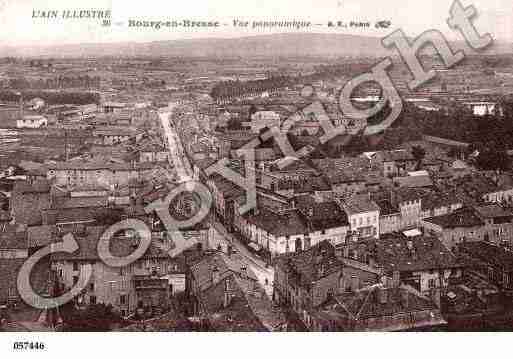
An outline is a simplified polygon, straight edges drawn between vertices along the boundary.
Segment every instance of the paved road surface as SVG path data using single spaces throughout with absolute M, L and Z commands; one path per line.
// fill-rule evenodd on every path
M 170 118 L 173 112 L 173 106 L 165 109 L 161 109 L 159 112 L 159 117 L 162 124 L 163 130 L 168 142 L 168 148 L 171 156 L 170 161 L 172 161 L 180 182 L 187 182 L 192 180 L 192 177 L 190 175 L 192 171 L 189 164 L 183 162 L 188 160 L 184 156 L 182 147 L 179 139 L 176 133 L 173 129 L 170 124 Z

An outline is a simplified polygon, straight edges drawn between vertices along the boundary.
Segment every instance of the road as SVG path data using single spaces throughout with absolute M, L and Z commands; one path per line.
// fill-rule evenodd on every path
M 187 182 L 192 181 L 192 170 L 183 152 L 183 148 L 181 144 L 181 141 L 172 127 L 170 123 L 170 119 L 175 107 L 171 106 L 167 108 L 159 110 L 159 116 L 162 126 L 162 128 L 167 139 L 168 149 L 170 152 L 170 158 L 179 178 L 179 182 Z
M 266 268 L 264 261 L 252 254 L 239 240 L 229 233 L 226 229 L 220 222 L 216 221 L 210 215 L 210 223 L 214 230 L 216 238 L 213 240 L 217 243 L 221 242 L 223 248 L 227 248 L 229 244 L 236 248 L 237 252 L 248 267 L 254 272 L 262 286 L 265 290 L 267 295 L 271 298 L 273 289 L 272 286 L 274 278 L 274 271 L 272 267 Z M 175 107 L 170 104 L 170 107 L 160 110 L 159 115 L 162 125 L 163 130 L 168 142 L 168 148 L 170 152 L 170 159 L 176 170 L 180 182 L 189 182 L 193 180 L 192 171 L 192 167 L 187 156 L 185 156 L 183 146 L 180 137 L 176 132 L 175 128 L 170 123 L 170 118 Z

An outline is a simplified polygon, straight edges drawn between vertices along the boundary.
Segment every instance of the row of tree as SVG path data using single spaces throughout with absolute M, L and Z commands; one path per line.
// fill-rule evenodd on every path
M 54 89 L 77 88 L 99 88 L 101 83 L 101 78 L 98 76 L 81 75 L 77 76 L 61 76 L 50 78 L 28 79 L 24 77 L 21 77 L 9 79 L 8 84 L 9 88 L 24 89 Z
M 24 99 L 40 98 L 50 105 L 70 104 L 81 105 L 90 104 L 94 103 L 99 104 L 101 99 L 99 93 L 95 92 L 80 92 L 62 91 L 54 92 L 56 91 L 33 90 L 25 90 L 20 92 Z M 20 100 L 20 93 L 12 90 L 4 90 L 0 92 L 0 101 L 7 102 L 15 102 Z
M 246 81 L 224 81 L 215 85 L 211 91 L 211 97 L 215 100 L 220 100 L 238 98 L 248 94 L 258 93 L 262 93 L 266 91 L 273 91 L 290 85 L 292 82 L 290 78 L 285 76 L 280 77 L 273 77 L 265 79 Z

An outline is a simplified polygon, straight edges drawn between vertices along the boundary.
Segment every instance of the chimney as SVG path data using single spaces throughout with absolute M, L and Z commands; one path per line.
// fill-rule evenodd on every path
M 225 308 L 229 306 L 231 303 L 232 298 L 232 294 L 230 278 L 226 278 L 228 279 L 225 282 L 224 295 L 224 299 L 223 304 Z
M 220 278 L 219 274 L 219 270 L 217 266 L 218 265 L 214 265 L 214 267 L 212 269 L 212 274 L 211 272 L 212 278 L 212 282 L 213 284 L 217 284 L 219 282 Z
M 399 287 L 400 283 L 400 272 L 398 271 L 394 271 L 393 274 L 392 281 L 392 285 L 395 287 Z
M 376 288 L 378 300 L 379 304 L 383 304 L 381 305 L 387 304 L 388 296 L 387 289 L 382 286 L 381 286 L 377 288 Z
M 407 243 L 407 247 L 411 252 L 413 249 L 413 242 L 412 240 L 408 240 Z
M 343 256 L 344 258 L 348 258 L 349 256 L 349 245 L 346 244 L 344 247 L 343 252 Z
M 359 288 L 359 279 L 356 275 L 352 275 L 351 278 L 351 290 L 352 292 L 356 292 Z

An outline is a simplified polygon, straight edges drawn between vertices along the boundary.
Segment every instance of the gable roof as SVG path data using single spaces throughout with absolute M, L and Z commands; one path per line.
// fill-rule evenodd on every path
M 295 281 L 299 286 L 308 287 L 313 283 L 328 275 L 342 270 L 343 266 L 342 262 L 337 259 L 335 252 L 335 248 L 327 241 L 323 241 L 306 250 L 299 253 L 287 255 L 286 257 L 279 258 L 277 264 L 284 272 L 289 273 L 289 281 Z

